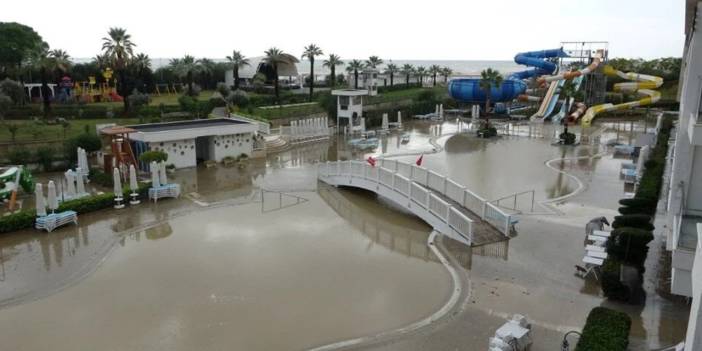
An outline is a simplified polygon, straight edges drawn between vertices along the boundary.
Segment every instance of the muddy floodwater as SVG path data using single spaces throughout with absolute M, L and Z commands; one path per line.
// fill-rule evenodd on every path
M 527 315 L 535 326 L 534 351 L 558 349 L 564 331 L 581 328 L 590 309 L 603 304 L 629 313 L 633 318 L 632 345 L 660 347 L 684 336 L 686 306 L 657 293 L 656 266 L 646 269 L 647 302 L 641 306 L 610 305 L 601 295 L 597 282 L 576 277 L 572 267 L 582 259 L 582 226 L 591 216 L 616 214 L 617 201 L 628 190 L 618 176 L 621 163 L 606 146 L 607 139 L 629 142 L 651 125 L 639 123 L 603 123 L 596 142 L 568 148 L 550 144 L 558 128 L 540 127 L 541 137 L 524 136 L 520 130 L 493 140 L 478 139 L 472 133 L 455 133 L 466 127 L 460 123 L 407 122 L 403 132 L 382 137 L 377 150 L 357 150 L 349 147 L 347 138 L 300 146 L 250 162 L 244 167 L 192 168 L 178 171 L 169 176 L 184 189 L 181 199 L 146 203 L 120 211 L 107 210 L 81 216 L 79 226 L 69 226 L 48 234 L 29 230 L 0 236 L 0 350 L 301 350 L 353 338 L 373 336 L 427 318 L 445 305 L 455 288 L 452 277 L 426 243 L 432 228 L 390 201 L 367 191 L 334 188 L 317 182 L 315 163 L 386 155 L 412 163 L 423 153 L 423 166 L 442 173 L 490 200 L 526 190 L 536 202 L 564 196 L 572 196 L 557 206 L 562 214 L 544 213 L 542 208 L 521 216 L 516 238 L 472 248 L 445 239 L 442 244 L 464 277 L 465 294 L 451 317 L 437 321 L 416 333 L 366 347 L 381 350 L 485 350 L 488 338 L 513 312 Z M 529 207 L 531 198 L 519 196 L 519 207 Z M 22 206 L 33 206 L 31 197 L 25 197 Z M 401 142 L 401 133 L 409 133 L 409 142 Z M 38 176 L 42 182 L 61 175 Z

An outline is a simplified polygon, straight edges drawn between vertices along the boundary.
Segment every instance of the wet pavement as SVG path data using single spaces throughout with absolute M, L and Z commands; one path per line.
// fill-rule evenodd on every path
M 597 281 L 575 277 L 574 265 L 581 264 L 584 223 L 594 216 L 615 216 L 618 200 L 627 190 L 618 176 L 621 162 L 631 162 L 604 152 L 603 157 L 586 158 L 607 149 L 600 145 L 552 146 L 552 139 L 506 136 L 493 140 L 480 140 L 469 134 L 454 134 L 464 126 L 454 123 L 409 122 L 405 127 L 411 141 L 403 145 L 397 132 L 383 138 L 377 150 L 353 150 L 343 139 L 302 146 L 239 166 L 179 170 L 170 177 L 184 187 L 181 199 L 143 205 L 119 212 L 111 210 L 80 216 L 80 225 L 45 234 L 30 230 L 0 236 L 0 335 L 4 348 L 15 350 L 133 349 L 206 350 L 233 349 L 258 350 L 302 349 L 399 328 L 434 313 L 446 300 L 452 288 L 449 276 L 425 243 L 432 228 L 391 202 L 367 192 L 328 187 L 317 182 L 313 164 L 329 160 L 365 158 L 369 155 L 425 153 L 423 166 L 447 174 L 489 200 L 532 189 L 536 203 L 583 188 L 577 195 L 553 206 L 561 215 L 542 209 L 530 211 L 531 198 L 520 196 L 517 207 L 525 213 L 517 226 L 518 236 L 508 241 L 470 248 L 447 239 L 443 242 L 465 276 L 469 293 L 452 315 L 408 336 L 381 340 L 364 348 L 390 350 L 484 350 L 489 336 L 513 313 L 525 313 L 534 325 L 534 350 L 558 350 L 564 332 L 581 328 L 590 309 L 601 304 L 628 312 L 633 318 L 632 345 L 657 347 L 671 344 L 684 338 L 688 307 L 682 302 L 657 291 L 659 271 L 654 263 L 645 273 L 646 304 L 642 306 L 613 305 L 602 298 Z M 614 138 L 625 141 L 643 131 L 642 123 L 602 123 L 600 142 Z M 546 167 L 547 160 L 553 167 L 576 176 L 580 182 Z M 659 254 L 660 236 L 651 250 L 648 258 Z M 434 154 L 429 140 L 435 140 L 444 150 Z M 415 154 L 397 157 L 414 163 Z

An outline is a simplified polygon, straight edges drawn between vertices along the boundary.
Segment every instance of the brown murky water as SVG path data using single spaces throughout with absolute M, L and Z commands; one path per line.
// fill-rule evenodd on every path
M 184 197 L 117 212 L 107 211 L 81 216 L 81 224 L 49 234 L 30 231 L 0 236 L 0 339 L 5 350 L 55 349 L 60 350 L 91 349 L 122 350 L 160 349 L 177 350 L 206 349 L 282 350 L 302 349 L 348 338 L 369 335 L 409 324 L 431 314 L 445 302 L 451 289 L 450 278 L 425 244 L 431 227 L 385 200 L 367 192 L 329 188 L 318 184 L 312 164 L 329 160 L 359 158 L 382 153 L 395 154 L 430 150 L 429 139 L 459 129 L 455 123 L 416 122 L 405 126 L 411 141 L 402 145 L 396 132 L 382 139 L 377 150 L 358 151 L 347 147 L 345 139 L 299 147 L 261 160 L 251 160 L 246 167 L 180 170 L 170 177 L 183 186 Z M 525 313 L 534 323 L 537 336 L 534 351 L 558 348 L 563 332 L 581 327 L 589 309 L 604 303 L 596 283 L 573 276 L 573 267 L 582 255 L 582 225 L 590 216 L 612 214 L 625 189 L 617 176 L 622 159 L 607 157 L 554 163 L 554 167 L 579 176 L 587 189 L 561 207 L 567 216 L 522 216 L 517 237 L 509 241 L 473 248 L 447 242 L 448 249 L 462 268 L 469 272 L 472 295 L 465 310 L 446 325 L 380 348 L 395 350 L 450 349 L 484 349 L 488 338 L 511 313 Z M 565 148 L 550 145 L 551 140 L 508 137 L 487 141 L 464 135 L 438 137 L 445 151 L 424 156 L 424 165 L 461 182 L 488 199 L 534 188 L 537 199 L 553 198 L 571 192 L 578 183 L 543 166 L 549 159 L 593 155 L 599 149 L 588 146 Z M 656 294 L 654 282 L 647 281 L 646 306 L 613 306 L 634 316 L 633 339 L 636 345 L 664 346 L 684 336 L 686 307 Z M 642 131 L 640 124 L 609 124 L 601 137 L 623 139 Z M 412 163 L 417 156 L 403 156 Z

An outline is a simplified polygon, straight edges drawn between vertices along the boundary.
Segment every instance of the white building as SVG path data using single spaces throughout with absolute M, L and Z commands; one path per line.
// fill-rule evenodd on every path
M 679 119 L 674 147 L 672 151 L 672 167 L 669 185 L 668 209 L 668 229 L 667 248 L 673 252 L 671 291 L 676 294 L 691 297 L 692 302 L 685 346 L 685 351 L 702 350 L 702 243 L 698 238 L 702 232 L 702 146 L 702 121 L 700 117 L 702 89 L 702 8 L 702 2 L 686 0 L 685 34 L 686 38 L 681 75 Z
M 374 96 L 378 94 L 377 90 L 378 84 L 379 71 L 375 69 L 369 68 L 359 72 L 358 78 L 358 88 L 363 89 L 367 91 L 367 95 Z M 349 88 L 355 88 L 355 76 L 353 72 L 352 72 L 347 75 L 347 80 Z
M 137 159 L 141 153 L 152 150 L 165 152 L 169 155 L 167 163 L 174 164 L 176 168 L 194 167 L 200 162 L 212 160 L 220 163 L 224 157 L 237 157 L 243 154 L 251 157 L 258 126 L 241 120 L 225 118 L 161 123 L 128 126 L 137 132 L 129 134 L 129 139 L 135 143 L 134 152 Z
M 368 91 L 364 89 L 340 89 L 336 90 L 332 90 L 331 94 L 337 97 L 337 125 L 340 129 L 347 126 L 350 127 L 349 131 L 353 132 L 354 129 L 364 127 L 362 119 L 363 111 L 363 96 L 368 95 Z

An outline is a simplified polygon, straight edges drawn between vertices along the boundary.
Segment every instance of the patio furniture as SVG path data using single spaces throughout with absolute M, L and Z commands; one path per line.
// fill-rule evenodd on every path
M 587 252 L 588 251 L 605 252 L 605 248 L 603 246 L 595 245 L 587 245 L 586 248 Z
M 35 228 L 41 230 L 45 230 L 48 232 L 52 232 L 56 228 L 71 223 L 78 224 L 77 212 L 69 210 L 57 213 L 54 213 L 43 216 L 37 218 L 35 224 Z
M 153 199 L 155 203 L 161 198 L 178 198 L 180 194 L 180 184 L 164 184 L 166 185 L 161 185 L 157 187 L 153 187 L 149 188 L 149 192 L 148 193 L 149 199 Z
M 605 238 L 609 238 L 611 235 L 611 233 L 607 231 L 594 230 L 592 235 L 597 236 L 603 237 Z
M 606 242 L 608 238 L 606 237 L 594 235 L 588 235 L 588 237 L 587 238 L 596 245 L 604 245 Z
M 608 255 L 606 252 L 602 251 L 596 251 L 588 250 L 587 252 L 587 256 L 594 258 L 602 259 L 606 259 Z

